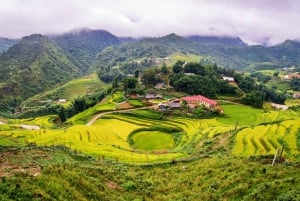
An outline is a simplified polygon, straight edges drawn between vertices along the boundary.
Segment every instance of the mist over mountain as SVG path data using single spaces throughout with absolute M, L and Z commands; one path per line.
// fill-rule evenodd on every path
M 51 38 L 54 42 L 64 50 L 66 54 L 72 57 L 80 66 L 83 71 L 86 71 L 96 57 L 97 53 L 106 47 L 113 45 L 117 45 L 121 43 L 120 39 L 109 32 L 104 30 L 94 30 L 86 28 L 84 29 L 77 29 L 61 35 L 53 36 Z
M 5 51 L 10 47 L 14 45 L 16 42 L 16 40 L 6 38 L 0 37 L 0 54 Z

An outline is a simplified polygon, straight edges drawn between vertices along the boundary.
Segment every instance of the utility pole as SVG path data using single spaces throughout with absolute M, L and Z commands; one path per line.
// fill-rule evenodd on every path
M 273 163 L 272 161 L 272 166 L 276 165 L 275 164 L 276 158 L 279 150 L 278 147 L 274 156 Z

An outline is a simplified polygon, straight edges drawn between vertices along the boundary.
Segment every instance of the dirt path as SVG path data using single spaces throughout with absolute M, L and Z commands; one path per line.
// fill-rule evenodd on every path
M 152 106 L 146 106 L 148 107 L 133 108 L 129 109 L 119 110 L 112 111 L 100 113 L 95 115 L 86 125 L 89 126 L 93 124 L 96 120 L 105 115 L 115 113 L 119 113 L 131 111 L 145 109 L 154 107 Z

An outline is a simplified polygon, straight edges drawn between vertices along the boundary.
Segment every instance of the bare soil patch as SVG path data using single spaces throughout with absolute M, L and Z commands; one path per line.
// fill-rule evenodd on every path
M 45 153 L 41 151 L 37 150 L 30 150 L 26 151 L 22 150 L 11 150 L 0 153 L 0 178 L 3 177 L 9 177 L 14 176 L 18 174 L 24 174 L 32 176 L 37 176 L 41 175 L 41 168 L 38 163 L 37 159 L 42 158 L 47 158 L 50 156 L 45 155 Z
M 118 184 L 112 181 L 107 181 L 106 184 L 107 187 L 111 189 L 119 189 L 120 188 Z
M 132 108 L 132 104 L 131 106 L 130 103 L 126 102 L 123 102 L 117 105 L 117 109 L 127 109 Z

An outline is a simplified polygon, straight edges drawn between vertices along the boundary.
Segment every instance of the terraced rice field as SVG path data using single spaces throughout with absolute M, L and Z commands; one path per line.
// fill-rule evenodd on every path
M 249 156 L 258 155 L 263 155 L 274 154 L 276 151 L 276 149 L 281 149 L 283 145 L 285 148 L 285 153 L 289 156 L 294 157 L 300 154 L 299 147 L 297 147 L 297 139 L 298 131 L 300 128 L 300 119 L 293 120 L 287 120 L 276 124 L 262 125 L 257 126 L 252 128 L 247 128 L 243 129 L 237 133 L 232 151 L 233 155 Z
M 285 152 L 287 156 L 292 158 L 299 155 L 299 139 L 298 135 L 300 127 L 300 118 L 296 111 L 270 111 L 266 112 L 239 105 L 225 105 L 225 115 L 221 117 L 209 119 L 194 119 L 186 117 L 164 117 L 161 113 L 150 110 L 135 110 L 117 113 L 112 113 L 104 115 L 90 126 L 76 123 L 72 126 L 62 129 L 56 129 L 52 121 L 53 116 L 47 116 L 34 119 L 27 119 L 15 121 L 6 121 L 11 124 L 0 124 L 0 145 L 15 144 L 19 145 L 33 143 L 42 146 L 47 145 L 63 145 L 77 151 L 97 157 L 129 163 L 165 162 L 180 158 L 186 158 L 192 149 L 203 140 L 208 139 L 213 139 L 217 136 L 228 135 L 234 134 L 232 138 L 233 143 L 232 154 L 236 156 L 242 156 L 246 157 L 256 155 L 263 155 L 274 154 L 277 148 L 285 146 Z M 20 124 L 28 124 L 41 126 L 39 130 L 26 130 L 21 128 Z M 79 114 L 86 118 L 90 111 L 87 110 Z M 105 103 L 102 107 L 106 107 L 109 103 Z M 245 116 L 245 112 L 252 113 Z M 237 127 L 238 133 L 234 132 Z M 77 115 L 77 122 L 80 119 Z M 197 146 L 198 149 L 202 147 Z

